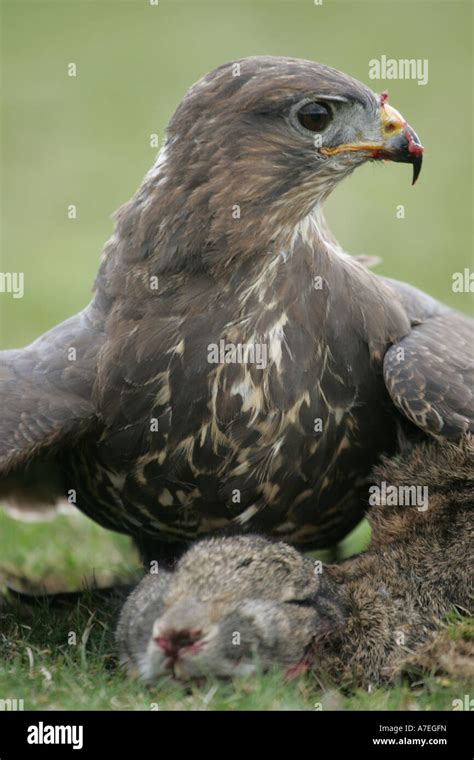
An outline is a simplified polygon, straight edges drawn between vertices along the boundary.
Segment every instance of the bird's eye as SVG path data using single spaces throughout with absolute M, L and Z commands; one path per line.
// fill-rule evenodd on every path
M 327 126 L 331 119 L 331 113 L 329 109 L 326 105 L 316 102 L 308 102 L 298 110 L 296 115 L 301 125 L 306 129 L 313 132 L 322 132 Z

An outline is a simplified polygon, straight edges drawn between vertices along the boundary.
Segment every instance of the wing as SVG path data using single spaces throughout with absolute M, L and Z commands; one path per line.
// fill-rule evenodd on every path
M 411 332 L 388 350 L 384 359 L 384 375 L 386 386 L 393 401 L 403 414 L 424 431 L 436 437 L 456 440 L 465 432 L 474 431 L 474 321 L 445 307 L 411 287 L 389 280 L 390 285 L 396 289 L 410 317 L 412 326 Z
M 53 505 L 61 495 L 61 480 L 56 461 L 56 455 L 76 443 L 94 424 L 95 416 L 91 400 L 95 371 L 95 359 L 100 343 L 100 333 L 89 312 L 85 311 L 54 328 L 25 349 L 0 352 L 0 404 L 3 412 L 0 418 L 0 498 L 8 497 L 17 506 L 29 510 Z

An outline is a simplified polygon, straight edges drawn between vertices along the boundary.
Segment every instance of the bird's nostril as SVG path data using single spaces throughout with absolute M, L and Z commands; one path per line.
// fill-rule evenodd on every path
M 198 642 L 201 636 L 201 631 L 188 629 L 176 630 L 172 629 L 164 632 L 153 638 L 158 647 L 162 649 L 168 657 L 176 657 L 180 651 L 180 650 L 192 647 Z

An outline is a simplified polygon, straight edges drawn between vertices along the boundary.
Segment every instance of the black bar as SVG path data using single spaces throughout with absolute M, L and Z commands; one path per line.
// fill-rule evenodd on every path
M 221 757 L 230 752 L 255 750 L 256 745 L 261 747 L 266 759 L 272 753 L 285 754 L 284 743 L 293 758 L 299 755 L 317 757 L 334 753 L 334 757 L 341 757 L 342 752 L 359 753 L 364 757 L 445 758 L 472 759 L 473 716 L 470 711 L 436 712 L 341 712 L 319 711 L 285 712 L 179 712 L 153 711 L 147 712 L 20 711 L 0 713 L 0 760 L 14 760 L 25 757 L 94 757 L 105 749 L 107 756 L 128 757 L 131 749 L 136 760 L 147 755 L 159 756 L 161 752 L 183 754 L 187 749 Z M 79 746 L 76 751 L 71 744 L 50 744 L 45 742 L 51 738 L 69 740 Z M 67 727 L 56 734 L 56 726 Z M 43 740 L 42 744 L 29 743 L 33 740 Z

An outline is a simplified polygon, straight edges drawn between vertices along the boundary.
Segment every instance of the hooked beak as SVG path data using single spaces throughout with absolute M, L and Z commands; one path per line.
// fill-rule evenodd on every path
M 380 95 L 380 121 L 381 143 L 359 143 L 339 145 L 333 148 L 327 147 L 320 148 L 320 152 L 326 155 L 333 155 L 341 152 L 366 151 L 370 153 L 373 160 L 389 160 L 397 162 L 409 163 L 413 164 L 413 175 L 412 186 L 416 181 L 421 171 L 422 163 L 423 148 L 417 135 L 397 110 L 386 103 L 389 94 L 385 92 Z

